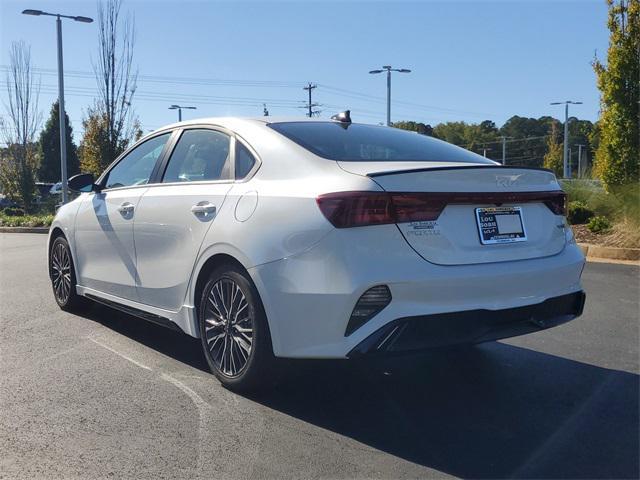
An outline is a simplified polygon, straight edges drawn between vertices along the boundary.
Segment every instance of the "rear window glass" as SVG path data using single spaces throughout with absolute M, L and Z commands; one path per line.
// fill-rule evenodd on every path
M 404 130 L 373 125 L 355 124 L 342 124 L 338 122 L 285 122 L 269 124 L 269 126 L 306 149 L 321 157 L 338 161 L 445 161 L 494 164 L 494 162 L 472 152 L 448 143 L 420 134 Z

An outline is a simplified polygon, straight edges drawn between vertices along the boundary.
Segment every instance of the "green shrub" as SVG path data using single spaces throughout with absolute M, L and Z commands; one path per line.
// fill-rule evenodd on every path
M 593 233 L 603 233 L 607 232 L 612 228 L 612 224 L 606 217 L 602 216 L 596 216 L 592 218 L 587 224 L 587 228 Z
M 588 222 L 595 214 L 593 210 L 588 207 L 584 202 L 580 201 L 572 201 L 568 203 L 567 214 L 567 219 L 570 224 L 584 224 Z
M 23 216 L 25 215 L 25 211 L 21 208 L 15 207 L 5 207 L 2 213 L 7 216 Z
M 54 215 L 33 215 L 11 216 L 7 216 L 3 214 L 0 214 L 0 226 L 9 227 L 49 227 L 53 221 Z
M 596 182 L 585 180 L 563 180 L 562 187 L 567 194 L 569 202 L 577 201 L 581 202 L 594 212 L 594 215 L 606 217 L 615 223 L 628 221 L 640 226 L 640 186 L 638 183 L 614 187 L 607 192 Z

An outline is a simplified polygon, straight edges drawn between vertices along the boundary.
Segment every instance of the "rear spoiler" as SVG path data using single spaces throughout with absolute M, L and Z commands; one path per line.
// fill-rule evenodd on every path
M 550 173 L 554 173 L 552 170 L 544 168 L 532 167 L 522 167 L 498 165 L 472 165 L 466 166 L 426 167 L 414 169 L 409 169 L 388 171 L 367 173 L 366 176 L 371 178 L 376 177 L 412 173 L 433 171 L 454 170 L 483 169 L 492 169 L 513 168 L 523 170 L 530 170 L 541 171 Z

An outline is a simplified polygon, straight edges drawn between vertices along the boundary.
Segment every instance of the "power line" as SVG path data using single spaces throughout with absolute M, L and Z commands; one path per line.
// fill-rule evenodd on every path
M 180 77 L 149 75 L 137 75 L 130 78 L 142 81 L 161 83 L 182 84 L 205 85 L 227 85 L 231 86 L 262 87 L 278 87 L 297 88 L 303 86 L 305 82 L 300 82 L 265 80 L 248 80 L 226 79 L 188 77 Z M 76 78 L 95 79 L 94 72 L 75 70 L 65 71 L 65 77 Z M 56 71 L 52 69 L 34 67 L 32 72 L 44 75 L 56 75 Z M 10 67 L 6 65 L 0 65 L 0 70 L 7 71 Z
M 484 118 L 488 116 L 496 116 L 496 114 L 484 112 L 477 112 L 441 107 L 400 100 L 394 100 L 394 104 L 408 106 L 420 109 L 426 109 L 441 112 L 463 114 L 470 114 Z M 379 103 L 385 103 L 386 99 L 376 96 L 353 91 L 346 89 L 325 84 L 318 84 L 319 87 L 331 91 L 338 92 L 343 96 L 360 99 L 360 100 L 371 101 Z
M 201 103 L 223 105 L 252 106 L 261 106 L 267 100 L 271 106 L 296 108 L 300 106 L 300 101 L 289 100 L 285 99 L 271 99 L 247 97 L 240 97 L 218 96 L 191 94 L 177 94 L 169 92 L 153 92 L 144 90 L 135 92 L 135 98 L 139 100 L 155 100 L 162 102 L 176 100 L 194 103 Z M 73 96 L 94 97 L 98 96 L 98 91 L 96 88 L 88 87 L 70 86 L 64 90 Z M 41 84 L 41 93 L 55 93 L 53 85 Z M 7 86 L 6 81 L 0 81 L 0 86 Z
M 529 137 L 517 138 L 509 140 L 505 140 L 504 143 L 510 143 L 527 141 L 544 139 L 549 137 L 552 135 L 545 135 L 543 136 Z M 472 142 L 465 145 L 459 145 L 465 148 L 469 148 L 478 145 L 489 145 L 494 144 L 503 143 L 502 139 L 499 140 L 482 142 Z M 510 137 L 505 137 L 508 138 Z
M 180 85 L 222 86 L 235 87 L 266 88 L 305 88 L 308 84 L 296 81 L 256 80 L 221 79 L 213 78 L 146 75 L 137 75 L 137 81 L 143 83 L 147 82 L 152 83 Z M 400 100 L 394 100 L 395 105 L 409 107 L 420 110 L 427 110 L 447 115 L 464 114 L 471 116 L 486 118 L 488 116 L 495 116 L 495 114 L 484 112 L 476 112 L 422 104 Z M 356 99 L 368 103 L 385 103 L 386 99 L 379 97 L 325 84 L 316 84 L 315 86 L 324 89 L 327 94 Z M 65 77 L 83 79 L 95 79 L 95 72 L 76 70 L 65 71 Z M 55 75 L 55 69 L 34 67 L 32 71 L 44 75 Z M 0 70 L 8 70 L 8 65 L 0 65 Z

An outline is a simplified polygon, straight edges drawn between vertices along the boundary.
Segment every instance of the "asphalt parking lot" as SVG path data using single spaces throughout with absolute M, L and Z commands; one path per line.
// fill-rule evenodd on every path
M 45 235 L 0 234 L 0 478 L 425 478 L 460 477 L 485 478 L 639 478 L 639 270 L 637 266 L 588 263 L 584 275 L 588 303 L 582 318 L 558 328 L 507 341 L 415 357 L 352 365 L 341 362 L 306 362 L 295 365 L 297 374 L 273 391 L 245 397 L 224 390 L 208 372 L 197 340 L 96 305 L 81 317 L 59 311 L 53 299 L 46 271 Z

